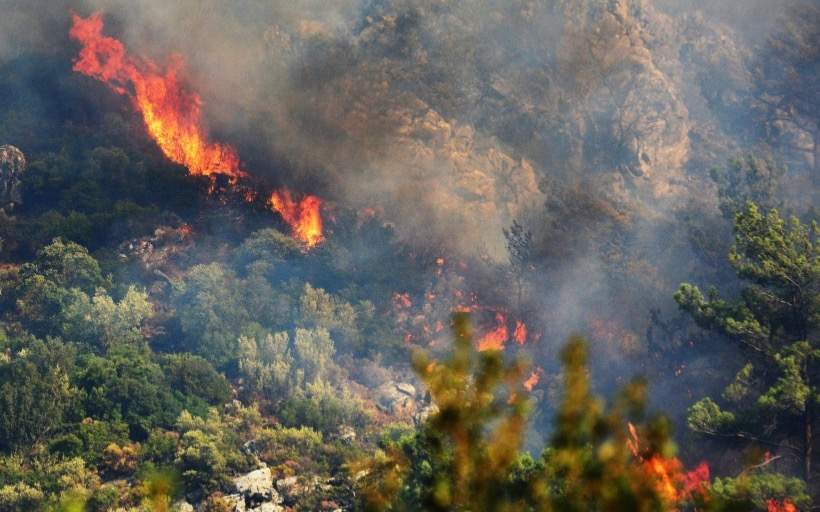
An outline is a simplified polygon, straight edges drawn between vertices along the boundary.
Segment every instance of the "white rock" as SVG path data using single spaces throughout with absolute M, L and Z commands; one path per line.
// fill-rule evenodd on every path
M 271 472 L 269 468 L 266 467 L 258 469 L 234 479 L 234 484 L 238 493 L 248 498 L 259 500 L 270 500 L 274 494 Z

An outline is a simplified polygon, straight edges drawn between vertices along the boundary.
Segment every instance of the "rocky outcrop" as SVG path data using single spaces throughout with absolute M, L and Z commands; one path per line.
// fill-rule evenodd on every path
M 167 226 L 161 226 L 155 229 L 153 235 L 129 240 L 120 244 L 118 249 L 120 258 L 125 261 L 133 261 L 137 262 L 142 271 L 149 277 L 159 277 L 165 280 L 169 279 L 168 274 L 175 274 L 179 260 L 186 258 L 194 244 L 191 229 L 188 225 L 184 224 L 177 227 Z
M 415 387 L 408 383 L 404 383 L 388 382 L 379 387 L 376 391 L 376 403 L 378 408 L 387 413 L 396 416 L 411 416 L 415 412 L 417 407 L 415 398 L 416 394 Z
M 17 204 L 22 203 L 22 178 L 26 168 L 26 158 L 22 151 L 16 147 L 11 145 L 2 145 L 0 148 L 0 208 L 11 210 Z
M 263 467 L 235 478 L 233 482 L 236 492 L 225 497 L 235 512 L 280 512 L 284 510 L 281 504 L 283 500 L 274 486 L 271 471 L 268 467 Z

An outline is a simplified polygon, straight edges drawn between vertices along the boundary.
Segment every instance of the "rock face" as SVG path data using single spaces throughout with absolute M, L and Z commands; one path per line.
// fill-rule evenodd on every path
M 234 484 L 238 493 L 251 500 L 266 501 L 270 501 L 276 491 L 274 490 L 270 468 L 265 467 L 251 472 L 234 479 Z
M 321 70 L 322 82 L 292 93 L 289 114 L 309 112 L 309 123 L 295 125 L 282 151 L 326 169 L 340 200 L 355 208 L 373 207 L 409 242 L 420 237 L 425 247 L 440 246 L 502 260 L 507 256 L 501 229 L 537 210 L 553 192 L 549 184 L 577 180 L 601 190 L 616 203 L 637 206 L 680 201 L 700 185 L 704 168 L 721 163 L 738 151 L 736 137 L 748 112 L 745 39 L 713 16 L 704 16 L 696 9 L 674 9 L 659 0 L 585 0 L 554 2 L 483 3 L 481 16 L 455 2 L 416 2 L 422 22 L 407 21 L 403 1 L 371 2 L 361 27 L 350 40 L 334 41 L 331 30 L 272 27 L 265 40 L 281 60 L 295 59 L 312 74 L 310 55 L 303 52 L 305 41 L 318 38 L 358 55 L 332 71 Z M 486 27 L 476 20 L 494 20 Z M 316 59 L 325 68 L 327 59 Z
M 0 208 L 5 208 L 10 209 L 22 202 L 22 177 L 26 167 L 26 159 L 21 150 L 14 146 L 8 145 L 2 145 L 0 148 Z
M 270 468 L 264 467 L 240 476 L 233 480 L 236 493 L 226 497 L 234 508 L 235 512 L 255 511 L 276 512 L 283 510 L 281 506 L 282 498 L 274 487 Z
M 408 383 L 402 383 L 388 382 L 379 387 L 376 391 L 376 404 L 384 412 L 394 415 L 412 415 L 416 409 L 416 405 L 415 396 L 416 392 L 414 386 Z

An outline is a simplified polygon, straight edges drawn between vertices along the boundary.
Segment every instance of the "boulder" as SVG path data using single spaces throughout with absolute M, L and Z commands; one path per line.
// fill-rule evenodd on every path
M 285 509 L 280 505 L 269 502 L 260 504 L 260 506 L 249 510 L 249 512 L 284 512 Z
M 275 502 L 279 501 L 279 494 L 274 490 L 270 468 L 264 467 L 259 469 L 255 470 L 234 479 L 234 484 L 237 492 L 247 500 L 258 503 L 271 501 Z
M 224 496 L 224 501 L 228 504 L 230 512 L 247 512 L 246 504 L 244 496 L 237 494 L 232 494 Z
M 185 500 L 181 500 L 174 503 L 171 510 L 174 512 L 194 512 L 195 510 L 193 506 Z

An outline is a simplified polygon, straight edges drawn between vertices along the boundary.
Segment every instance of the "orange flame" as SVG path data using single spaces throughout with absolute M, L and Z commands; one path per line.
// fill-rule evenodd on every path
M 785 499 L 781 502 L 774 499 L 767 500 L 767 512 L 798 512 L 797 507 L 789 499 Z
M 525 323 L 517 319 L 513 336 L 514 340 L 520 345 L 522 345 L 526 342 L 528 331 L 527 327 Z
M 178 76 L 184 65 L 180 57 L 172 58 L 164 73 L 151 60 L 134 58 L 128 54 L 120 40 L 102 34 L 103 20 L 101 12 L 84 19 L 72 13 L 72 25 L 69 36 L 83 45 L 72 69 L 76 71 L 104 82 L 119 94 L 129 97 L 137 110 L 141 113 L 148 132 L 169 159 L 186 167 L 191 174 L 200 175 L 225 174 L 234 181 L 245 174 L 239 167 L 238 153 L 229 145 L 209 142 L 201 126 L 201 100 L 198 94 L 187 91 L 181 85 Z
M 683 464 L 675 457 L 666 457 L 659 454 L 652 455 L 649 459 L 645 459 L 640 452 L 640 443 L 637 430 L 632 423 L 628 423 L 629 437 L 627 441 L 627 446 L 635 457 L 642 465 L 643 470 L 654 483 L 656 491 L 666 502 L 674 504 L 688 501 L 697 495 L 705 493 L 708 487 L 710 478 L 710 467 L 704 462 L 700 463 L 696 468 L 688 472 L 684 471 Z
M 507 325 L 507 320 L 504 314 L 499 312 L 495 314 L 496 328 L 487 333 L 478 341 L 478 351 L 495 350 L 503 350 L 505 345 L 509 338 L 509 331 Z
M 302 241 L 309 247 L 313 247 L 323 240 L 321 209 L 322 202 L 318 197 L 311 195 L 306 195 L 298 203 L 293 199 L 289 190 L 283 189 L 271 193 L 270 202 L 271 207 L 280 214 L 285 221 L 290 225 L 295 237 Z
M 542 370 L 539 368 L 532 372 L 528 379 L 524 381 L 523 386 L 527 391 L 531 391 L 539 383 Z

